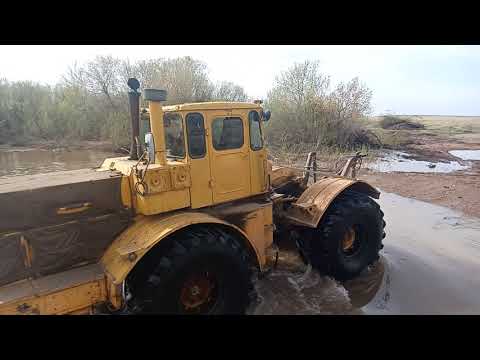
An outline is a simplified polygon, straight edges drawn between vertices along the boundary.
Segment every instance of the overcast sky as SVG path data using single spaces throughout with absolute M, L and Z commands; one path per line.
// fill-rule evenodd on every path
M 92 59 L 97 55 L 108 55 L 133 60 L 161 57 L 191 56 L 208 64 L 210 76 L 213 80 L 228 80 L 242 85 L 249 95 L 263 99 L 274 82 L 275 76 L 295 63 L 307 60 L 319 60 L 322 71 L 331 76 L 333 82 L 349 80 L 357 75 L 373 92 L 373 103 L 375 115 L 388 111 L 399 114 L 480 115 L 480 46 L 292 46 L 241 46 L 237 45 L 195 46 L 143 46 L 48 46 L 44 45 L 32 46 L 0 46 L 0 76 L 9 80 L 32 80 L 53 85 L 69 67 L 76 62 L 80 64 Z

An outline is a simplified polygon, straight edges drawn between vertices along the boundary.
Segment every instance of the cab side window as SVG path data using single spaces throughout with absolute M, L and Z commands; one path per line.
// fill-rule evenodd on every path
M 166 147 L 167 157 L 181 159 L 185 158 L 185 148 L 183 128 L 182 118 L 180 114 L 176 113 L 164 113 L 164 120 L 165 142 Z
M 263 142 L 260 124 L 260 117 L 257 111 L 251 111 L 249 114 L 250 141 L 250 143 L 251 149 L 255 151 L 263 148 Z
M 201 113 L 189 113 L 186 118 L 186 123 L 188 144 L 188 148 L 189 154 L 192 159 L 204 157 L 206 152 L 205 134 L 204 119 Z
M 223 117 L 214 119 L 212 123 L 212 137 L 213 145 L 216 150 L 222 150 L 237 149 L 242 147 L 244 142 L 244 138 L 243 123 L 240 117 Z

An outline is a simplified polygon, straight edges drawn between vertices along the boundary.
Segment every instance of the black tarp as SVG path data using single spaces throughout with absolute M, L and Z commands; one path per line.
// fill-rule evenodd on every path
M 0 285 L 30 277 L 37 277 L 65 270 L 80 265 L 98 261 L 114 238 L 127 227 L 132 213 L 123 206 L 121 198 L 121 174 L 108 171 L 96 171 L 92 169 L 86 169 L 30 176 L 24 176 L 0 180 Z M 90 204 L 85 211 L 69 214 L 59 214 L 58 209 L 86 203 Z

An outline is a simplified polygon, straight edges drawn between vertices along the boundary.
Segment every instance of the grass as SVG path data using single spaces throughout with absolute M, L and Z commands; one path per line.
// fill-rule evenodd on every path
M 367 122 L 367 128 L 376 133 L 379 137 L 386 148 L 391 148 L 398 149 L 414 142 L 416 137 L 423 136 L 437 137 L 439 141 L 445 141 L 453 139 L 467 143 L 480 143 L 480 117 L 448 116 L 437 116 L 429 115 L 425 116 L 415 115 L 410 116 L 398 115 L 393 118 L 414 122 L 422 125 L 423 129 L 405 130 L 386 129 L 382 128 L 382 122 L 384 122 L 384 116 L 370 117 Z
M 410 136 L 408 131 L 404 130 L 390 130 L 378 129 L 374 131 L 377 135 L 382 143 L 384 148 L 391 149 L 399 149 L 403 148 L 408 145 L 413 143 L 412 137 Z
M 315 144 L 296 144 L 286 145 L 284 144 L 280 146 L 268 145 L 268 152 L 275 165 L 290 166 L 300 168 L 304 166 L 309 152 L 315 151 L 316 154 L 318 170 L 326 172 L 334 172 L 343 166 L 347 158 L 355 154 L 355 152 L 359 151 L 363 154 L 367 154 L 367 157 L 363 160 L 368 161 L 374 158 L 375 151 L 366 146 L 365 145 L 352 150 L 339 147 L 320 146 L 320 147 Z
M 457 117 L 435 116 L 422 116 L 418 117 L 418 121 L 424 124 L 426 129 L 434 132 L 439 134 L 450 135 L 466 134 L 471 133 L 476 133 L 480 134 L 480 117 Z
M 435 116 L 431 115 L 429 116 L 413 115 L 411 116 L 399 115 L 394 118 L 405 119 L 424 125 L 425 129 L 441 133 L 441 132 L 448 133 L 453 130 L 454 131 L 463 133 L 468 132 L 475 132 L 480 133 L 480 116 L 476 117 L 456 116 Z M 375 128 L 378 128 L 384 116 L 376 116 L 368 118 L 368 126 Z

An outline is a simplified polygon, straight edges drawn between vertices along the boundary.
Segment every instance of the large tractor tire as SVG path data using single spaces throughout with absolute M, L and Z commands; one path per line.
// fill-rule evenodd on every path
M 340 281 L 345 281 L 356 277 L 365 269 L 379 258 L 379 251 L 383 248 L 382 241 L 385 236 L 383 214 L 378 204 L 367 195 L 348 190 L 338 196 L 327 210 L 316 229 L 301 231 L 297 243 L 305 260 L 309 262 L 321 273 L 332 277 Z
M 128 278 L 126 282 L 129 313 L 166 314 L 243 314 L 249 304 L 253 289 L 252 278 L 252 267 L 244 245 L 234 236 L 220 229 L 212 227 L 195 227 L 172 236 L 167 247 L 152 252 L 144 264 Z

